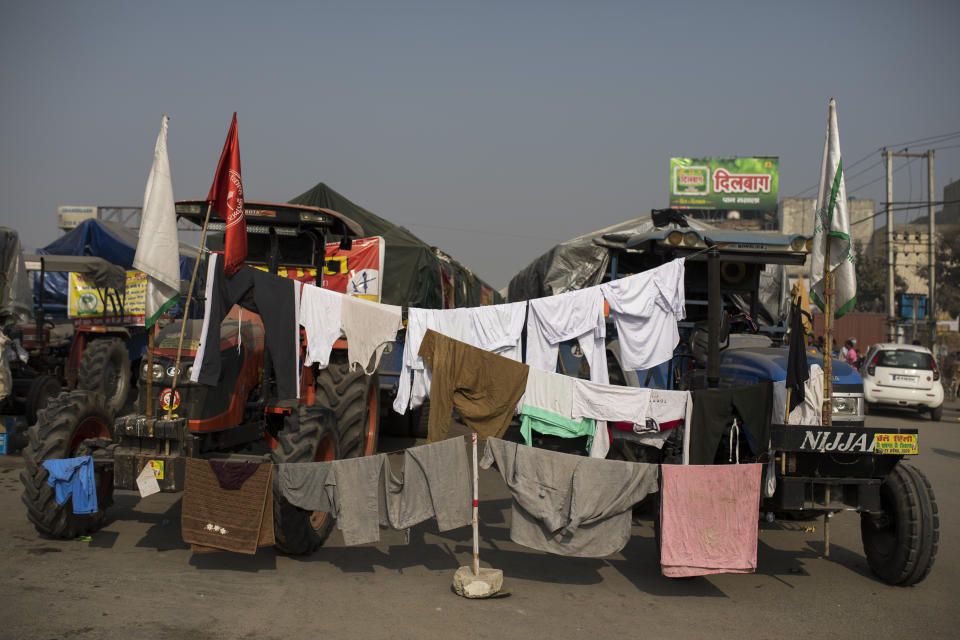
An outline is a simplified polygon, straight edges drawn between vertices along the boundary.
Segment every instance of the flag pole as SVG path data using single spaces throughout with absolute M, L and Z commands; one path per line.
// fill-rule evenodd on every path
M 194 266 L 184 308 L 183 318 L 180 331 L 177 349 L 170 395 L 167 412 L 167 420 L 171 419 L 174 406 L 174 400 L 180 367 L 182 346 L 186 327 L 189 316 L 188 313 L 199 265 L 204 248 L 205 240 L 212 207 L 212 202 L 208 202 L 208 207 L 206 212 L 201 234 L 200 244 Z
M 830 267 L 831 251 L 830 232 L 832 228 L 832 220 L 828 222 L 831 226 L 825 230 L 826 240 L 824 264 L 824 295 L 825 335 L 823 361 L 824 385 L 824 395 L 822 409 L 822 425 L 832 425 L 832 354 L 833 308 L 834 284 L 832 271 Z

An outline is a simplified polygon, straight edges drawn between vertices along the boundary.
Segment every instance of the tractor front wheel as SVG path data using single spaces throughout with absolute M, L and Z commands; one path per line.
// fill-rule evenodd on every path
M 924 580 L 932 568 L 938 548 L 939 538 L 939 513 L 932 487 L 926 477 L 918 468 L 899 462 L 884 480 L 880 490 L 882 512 L 878 514 L 868 513 L 861 514 L 861 531 L 865 554 L 871 571 L 882 580 L 890 585 L 909 586 Z
M 71 499 L 61 505 L 57 503 L 54 490 L 47 482 L 49 475 L 43 461 L 91 455 L 95 449 L 109 444 L 112 415 L 108 409 L 102 395 L 88 391 L 73 391 L 63 393 L 50 401 L 46 409 L 40 411 L 37 422 L 27 429 L 28 446 L 22 451 L 25 465 L 20 477 L 24 488 L 21 499 L 27 508 L 27 516 L 40 533 L 54 537 L 68 539 L 100 529 L 106 522 L 106 509 L 112 502 L 113 485 L 112 470 L 95 472 L 98 507 L 97 513 L 86 515 L 73 514 Z

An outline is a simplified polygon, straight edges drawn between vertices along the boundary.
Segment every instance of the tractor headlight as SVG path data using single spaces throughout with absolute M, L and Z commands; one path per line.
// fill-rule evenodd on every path
M 683 234 L 678 231 L 673 231 L 668 234 L 666 239 L 669 244 L 676 246 L 681 244 L 683 240 Z
M 701 239 L 698 233 L 691 231 L 689 231 L 683 234 L 683 242 L 685 246 L 692 247 L 697 246 L 701 243 Z
M 140 374 L 141 379 L 146 380 L 151 377 L 154 382 L 158 382 L 162 380 L 164 376 L 164 368 L 161 364 L 154 362 L 152 369 L 152 376 L 150 376 L 150 371 L 151 371 L 149 363 L 145 362 L 141 365 Z
M 855 416 L 859 415 L 859 398 L 851 396 L 834 396 L 833 401 L 832 410 L 833 414 L 836 414 L 848 416 Z

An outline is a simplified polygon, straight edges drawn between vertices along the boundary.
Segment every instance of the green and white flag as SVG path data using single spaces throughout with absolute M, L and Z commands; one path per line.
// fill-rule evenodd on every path
M 830 244 L 830 268 L 834 275 L 834 295 L 831 303 L 835 319 L 852 310 L 856 302 L 856 283 L 855 254 L 850 231 L 850 221 L 843 172 L 843 164 L 840 149 L 835 100 L 831 99 L 829 103 L 827 132 L 821 166 L 821 174 L 816 209 L 810 280 L 812 284 L 810 297 L 822 311 L 825 306 L 825 267 L 827 240 Z
M 167 133 L 169 117 L 164 114 L 155 147 L 153 164 L 146 186 L 144 195 L 139 236 L 133 267 L 147 274 L 145 325 L 150 328 L 159 317 L 177 302 L 180 296 L 179 243 L 176 221 L 174 198 L 167 151 Z

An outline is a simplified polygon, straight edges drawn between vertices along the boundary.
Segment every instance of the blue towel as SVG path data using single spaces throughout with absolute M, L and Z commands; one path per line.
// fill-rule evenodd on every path
M 79 515 L 96 513 L 98 508 L 92 456 L 85 457 L 47 460 L 42 463 L 49 473 L 48 484 L 54 488 L 57 503 L 62 505 L 72 496 L 73 513 Z

